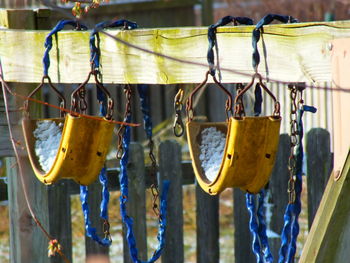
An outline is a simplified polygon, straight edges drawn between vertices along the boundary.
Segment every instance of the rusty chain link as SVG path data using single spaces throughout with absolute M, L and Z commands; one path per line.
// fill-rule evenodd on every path
M 124 118 L 125 119 L 131 112 L 131 99 L 132 93 L 131 86 L 128 84 L 124 86 L 124 91 L 126 99 Z M 122 143 L 124 131 L 125 131 L 125 126 L 123 125 L 121 125 L 117 132 L 118 140 L 117 153 L 116 157 L 120 160 L 122 158 L 123 152 L 124 152 Z
M 78 93 L 73 96 L 71 106 L 71 111 L 74 111 L 79 113 L 86 114 L 87 107 L 86 94 L 86 90 L 84 85 L 81 89 L 79 89 Z
M 159 192 L 157 180 L 157 164 L 156 159 L 154 155 L 154 143 L 152 139 L 153 138 L 149 138 L 149 157 L 151 161 L 150 177 L 151 177 L 153 182 L 152 183 L 150 187 L 151 188 L 152 198 L 152 208 L 156 216 L 160 217 L 159 204 Z M 125 85 L 124 90 L 124 91 L 126 98 L 125 111 L 124 116 L 124 120 L 130 113 L 131 115 L 131 104 L 132 90 L 130 85 Z M 117 135 L 118 137 L 117 156 L 118 159 L 121 159 L 124 151 L 122 143 L 123 135 L 125 130 L 125 126 L 123 124 L 118 130 Z
M 175 117 L 173 125 L 173 132 L 176 137 L 180 137 L 183 135 L 184 131 L 184 125 L 182 120 L 182 116 L 183 100 L 184 90 L 181 88 L 180 88 L 174 98 L 174 103 Z
M 151 162 L 151 164 L 150 175 L 153 181 L 150 187 L 152 196 L 152 208 L 154 212 L 157 217 L 160 217 L 159 202 L 159 190 L 157 180 L 157 164 L 156 159 L 154 155 L 154 143 L 151 137 L 149 140 L 149 155 Z
M 295 189 L 296 171 L 296 167 L 295 146 L 299 143 L 299 139 L 297 119 L 297 113 L 298 107 L 302 107 L 303 102 L 302 95 L 302 89 L 299 90 L 300 95 L 300 99 L 297 104 L 297 96 L 298 90 L 295 85 L 290 84 L 288 87 L 290 91 L 291 108 L 290 111 L 290 154 L 288 162 L 289 177 L 288 184 L 288 190 L 287 188 L 289 199 L 289 204 L 295 203 L 296 194 Z
M 236 103 L 234 107 L 234 116 L 237 117 L 241 118 L 241 117 L 245 116 L 245 111 L 243 101 L 243 97 L 239 97 L 239 98 L 236 102 Z M 238 83 L 236 86 L 236 93 L 237 95 L 241 93 L 243 89 L 243 85 L 242 83 Z
M 112 241 L 112 238 L 110 232 L 110 224 L 108 220 L 104 219 L 103 222 L 103 232 L 106 240 L 107 239 L 109 240 Z

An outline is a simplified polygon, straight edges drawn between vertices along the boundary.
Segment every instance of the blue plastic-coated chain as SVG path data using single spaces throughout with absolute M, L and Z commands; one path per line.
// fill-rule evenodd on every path
M 265 190 L 263 189 L 259 192 L 258 199 L 258 206 L 257 211 L 255 206 L 256 196 L 247 192 L 246 197 L 246 203 L 248 210 L 250 214 L 250 229 L 252 236 L 252 245 L 253 251 L 256 256 L 258 263 L 261 262 L 269 263 L 273 262 L 273 257 L 270 249 L 266 232 L 266 225 L 264 216 L 265 214 L 264 200 L 265 194 Z M 255 93 L 254 114 L 256 116 L 260 116 L 262 109 L 262 103 L 263 101 L 261 88 L 259 84 L 256 83 L 254 95 Z M 256 245 L 259 244 L 259 247 Z
M 263 26 L 266 25 L 270 24 L 272 21 L 277 20 L 283 23 L 295 23 L 299 21 L 291 16 L 286 16 L 274 14 L 268 14 L 259 21 L 256 25 L 255 29 L 253 30 L 252 37 L 252 44 L 253 48 L 252 63 L 253 67 L 257 72 L 257 68 L 260 62 L 260 57 L 259 52 L 257 47 L 257 43 L 259 42 L 261 34 L 263 31 Z
M 265 263 L 263 262 L 263 258 L 261 255 L 261 249 L 259 237 L 258 232 L 258 224 L 257 219 L 255 215 L 256 206 L 255 203 L 255 195 L 248 193 L 246 195 L 246 205 L 250 215 L 249 226 L 250 231 L 252 235 L 252 250 L 256 257 L 256 262 L 259 263 Z
M 128 182 L 127 167 L 129 155 L 130 136 L 131 130 L 129 126 L 126 126 L 125 129 L 122 142 L 124 151 L 122 157 L 120 161 L 120 171 L 119 178 L 121 195 L 120 198 L 120 207 L 122 219 L 126 226 L 127 230 L 126 236 L 129 247 L 130 255 L 134 263 L 141 263 L 142 261 L 138 259 L 138 252 L 136 246 L 136 242 L 133 231 L 133 219 L 129 217 L 127 213 L 128 191 Z M 162 191 L 160 201 L 160 206 L 159 225 L 157 238 L 159 243 L 157 248 L 154 252 L 152 256 L 149 260 L 144 262 L 151 263 L 156 261 L 160 256 L 165 243 L 166 218 L 167 204 L 167 195 L 169 187 L 170 182 L 164 179 L 162 187 Z M 131 115 L 129 114 L 124 121 L 129 123 L 131 120 Z
M 255 87 L 254 93 L 255 97 L 254 108 L 254 116 L 259 116 L 261 114 L 262 110 L 262 101 L 263 103 L 262 91 L 259 83 L 257 83 Z
M 102 240 L 96 233 L 96 229 L 91 227 L 91 223 L 89 217 L 88 192 L 88 186 L 81 186 L 80 189 L 81 193 L 80 195 L 84 216 L 85 223 L 86 235 L 90 237 L 95 241 L 103 246 L 110 246 L 112 242 L 109 231 L 108 212 L 109 196 L 110 198 L 108 187 L 108 181 L 107 172 L 105 167 L 103 167 L 99 175 L 99 180 L 102 186 L 101 195 L 102 193 L 102 198 L 100 206 L 100 216 L 104 221 L 103 229 L 105 236 Z M 100 111 L 99 116 L 106 116 L 106 98 L 105 96 L 102 98 L 97 96 L 100 106 Z
M 113 28 L 122 27 L 125 29 L 133 29 L 137 28 L 137 24 L 133 22 L 127 20 L 121 19 L 123 20 L 108 21 L 104 21 L 97 24 L 96 25 L 90 34 L 89 45 L 90 43 L 90 61 L 92 70 L 99 72 L 100 64 L 100 56 L 101 54 L 99 44 L 99 31 L 109 28 Z M 99 87 L 97 87 L 97 98 L 99 102 L 100 112 L 102 112 L 102 116 L 105 116 L 107 112 L 106 97 L 105 93 L 101 91 Z M 96 44 L 97 41 L 97 46 Z
M 90 35 L 90 60 L 92 67 L 92 69 L 99 69 L 100 65 L 100 50 L 97 44 L 97 47 L 96 45 L 96 36 L 98 41 L 99 40 L 99 36 L 98 32 L 104 29 L 109 28 L 113 28 L 122 27 L 125 29 L 134 29 L 138 27 L 136 23 L 123 19 L 120 20 L 110 21 L 104 21 L 97 24 L 96 25 L 92 31 Z
M 141 112 L 142 110 L 143 116 L 144 128 L 148 139 L 152 139 L 152 120 L 150 114 L 150 103 L 149 99 L 150 97 L 148 93 L 149 93 L 149 85 L 143 84 L 139 84 L 141 85 L 137 85 L 138 90 L 140 98 Z
M 91 238 L 98 243 L 103 246 L 110 246 L 112 242 L 109 236 L 103 237 L 105 238 L 100 238 L 97 234 L 96 228 L 91 227 L 91 222 L 89 217 L 88 192 L 88 187 L 80 185 L 80 199 L 82 204 L 82 208 L 84 216 L 86 235 Z M 100 217 L 106 221 L 108 220 L 108 207 L 109 197 L 108 186 L 107 188 L 108 183 L 106 169 L 103 167 L 99 175 L 100 181 L 103 186 L 102 192 L 103 196 L 101 204 L 101 210 Z
M 52 36 L 63 29 L 66 25 L 70 25 L 76 28 L 77 29 L 82 29 L 86 30 L 87 28 L 85 25 L 81 24 L 76 21 L 72 20 L 62 20 L 57 23 L 57 24 L 52 30 L 46 37 L 44 46 L 45 45 L 46 51 L 45 49 L 43 60 L 42 60 L 44 68 L 44 76 L 48 76 L 48 72 L 50 65 L 50 60 L 49 53 L 52 48 Z
M 298 110 L 297 124 L 298 122 L 297 129 L 299 138 L 298 141 L 299 142 L 296 149 L 296 162 L 295 195 L 295 199 L 294 203 L 288 204 L 285 212 L 284 219 L 284 226 L 282 231 L 281 240 L 282 238 L 281 247 L 279 253 L 279 263 L 290 263 L 294 262 L 295 255 L 296 251 L 296 245 L 297 239 L 299 232 L 299 227 L 298 218 L 300 214 L 301 210 L 301 200 L 300 198 L 302 190 L 302 177 L 303 155 L 303 145 L 302 141 L 303 135 L 303 126 L 302 117 L 304 112 L 306 111 L 314 113 L 316 112 L 316 108 L 311 106 L 305 106 Z
M 247 25 L 253 25 L 253 20 L 247 17 L 241 17 L 225 16 L 216 23 L 209 26 L 208 29 L 208 33 L 207 35 L 209 43 L 207 54 L 207 59 L 209 66 L 209 71 L 212 76 L 215 76 L 214 54 L 213 48 L 216 47 L 217 49 L 216 29 L 221 26 L 224 26 L 232 22 L 234 23 L 234 25 L 240 24 Z
M 268 241 L 268 238 L 266 233 L 265 212 L 265 204 L 264 200 L 265 196 L 265 191 L 266 190 L 262 189 L 259 194 L 258 199 L 258 205 L 257 214 L 259 227 L 258 228 L 258 233 L 260 241 L 261 249 L 261 250 L 264 255 L 264 262 L 267 263 L 271 263 L 273 262 L 273 258 Z

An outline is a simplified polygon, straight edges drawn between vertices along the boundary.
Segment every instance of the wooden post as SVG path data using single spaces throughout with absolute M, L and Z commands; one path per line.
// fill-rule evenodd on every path
M 127 206 L 129 216 L 133 218 L 134 222 L 134 233 L 136 241 L 138 252 L 139 259 L 144 262 L 147 258 L 147 239 L 146 218 L 145 185 L 145 173 L 144 154 L 143 147 L 138 143 L 130 143 L 128 171 L 129 195 Z M 123 225 L 123 243 L 124 263 L 130 263 L 134 262 L 131 259 L 129 249 L 125 235 L 125 228 Z
M 330 262 L 335 263 L 348 262 L 349 257 L 350 245 L 349 239 L 350 235 L 350 200 L 349 196 L 350 182 L 350 152 L 349 152 L 342 170 L 342 173 L 338 181 L 334 180 L 333 176 L 330 176 L 325 190 L 307 239 L 303 249 L 301 257 L 299 262 L 303 263 L 324 262 Z
M 196 208 L 197 238 L 197 263 L 211 263 L 220 262 L 219 237 L 219 196 L 211 196 L 203 191 L 197 183 L 196 186 Z
M 71 213 L 70 196 L 68 187 L 68 180 L 61 180 L 53 185 L 48 187 L 48 196 L 49 228 L 50 234 L 54 237 L 59 241 L 63 248 L 64 253 L 68 260 L 72 261 L 72 234 Z M 51 257 L 51 263 L 58 263 L 62 262 L 62 258 L 58 255 Z
M 271 211 L 272 214 L 270 223 L 266 217 L 266 223 L 269 230 L 274 232 L 278 235 L 281 233 L 285 219 L 283 218 L 285 209 L 288 202 L 287 185 L 289 176 L 288 169 L 288 160 L 290 152 L 290 142 L 288 134 L 282 134 L 280 137 L 278 153 L 267 191 L 269 191 L 270 197 L 267 202 L 272 206 Z M 256 262 L 256 258 L 252 251 L 252 241 L 251 234 L 249 230 L 249 214 L 245 204 L 245 193 L 238 189 L 234 189 L 234 219 L 235 233 L 234 237 L 235 251 L 235 258 L 236 262 Z M 275 260 L 277 260 L 281 241 L 278 236 L 271 236 L 269 240 L 271 251 Z M 267 205 L 264 209 L 268 209 Z
M 1 91 L 0 98 L 0 135 L 1 133 L 0 140 L 0 159 L 1 157 L 10 156 L 14 156 L 12 145 L 10 140 L 8 127 L 3 97 L 2 87 L 1 86 L 0 93 Z M 16 112 L 15 98 L 9 95 L 8 96 L 9 105 L 11 124 L 14 126 L 16 126 L 18 122 L 19 116 Z
M 88 202 L 90 210 L 90 219 L 92 223 L 94 228 L 96 228 L 96 232 L 98 236 L 102 237 L 104 236 L 103 229 L 103 223 L 100 217 L 100 206 L 102 198 L 101 192 L 102 186 L 99 181 L 99 178 L 94 183 L 88 186 Z M 104 255 L 108 256 L 109 251 L 109 247 L 104 247 L 100 245 L 90 238 L 85 235 L 85 246 L 86 256 L 97 255 Z
M 282 134 L 280 135 L 278 152 L 276 158 L 275 165 L 273 169 L 268 189 L 270 191 L 271 197 L 269 204 L 271 201 L 272 208 L 271 213 L 272 211 L 271 221 L 270 225 L 266 226 L 271 228 L 269 229 L 279 235 L 281 234 L 284 223 L 284 214 L 286 206 L 288 203 L 288 196 L 287 189 L 289 177 L 288 163 L 290 152 L 290 139 L 288 134 Z M 281 240 L 278 236 L 273 238 L 269 238 L 270 248 L 276 262 L 278 258 L 278 252 L 281 244 Z
M 182 193 L 182 177 L 181 154 L 181 147 L 176 141 L 168 140 L 161 143 L 159 147 L 159 164 L 160 186 L 163 180 L 170 180 L 170 186 L 168 196 L 167 226 L 166 233 L 166 242 L 162 257 L 162 263 L 180 263 L 184 262 L 183 230 L 183 216 Z
M 50 262 L 47 253 L 48 239 L 37 226 L 30 214 L 25 199 L 24 192 L 18 171 L 16 167 L 16 160 L 13 158 L 6 158 L 7 168 L 9 204 L 10 228 L 10 256 L 12 262 Z M 20 161 L 23 166 L 23 178 L 26 190 L 28 194 L 28 200 L 32 206 L 35 214 L 45 229 L 49 230 L 48 205 L 48 199 L 47 188 L 36 179 L 25 153 L 20 153 L 25 155 L 20 157 Z M 35 29 L 35 16 L 33 10 L 21 10 L 17 12 L 9 10 L 1 10 L 0 16 L 2 25 L 10 28 Z M 10 86 L 21 94 L 27 94 L 32 90 L 35 85 L 14 84 Z M 15 126 L 15 138 L 24 146 L 24 141 L 19 126 Z M 21 106 L 22 101 L 15 101 L 11 108 L 16 109 Z M 14 119 L 19 121 L 19 114 Z M 21 112 L 14 112 L 18 114 Z
M 334 165 L 333 176 L 330 177 L 325 190 L 305 245 L 299 262 L 332 262 L 336 263 L 349 261 L 350 241 L 350 202 L 349 198 L 350 180 L 350 155 L 349 122 L 350 118 L 348 113 L 350 108 L 349 101 L 350 96 L 349 89 L 350 78 L 348 73 L 345 69 L 350 65 L 349 47 L 350 39 L 338 39 L 333 41 L 330 47 L 332 50 L 332 83 L 335 89 L 344 89 L 332 91 L 333 99 L 334 125 Z M 328 168 L 325 165 L 324 169 Z
M 233 192 L 234 208 L 234 230 L 235 228 L 234 235 L 234 242 L 235 262 L 240 262 L 253 263 L 257 261 L 252 251 L 252 246 L 251 237 L 249 229 L 249 213 L 246 207 L 246 203 L 245 194 L 242 190 L 235 188 Z
M 320 128 L 316 128 L 309 131 L 306 136 L 306 144 L 307 166 L 307 182 L 308 204 L 308 224 L 310 229 L 315 215 L 317 211 L 320 202 L 325 188 L 330 175 L 333 168 L 333 157 L 330 151 L 330 135 L 328 131 L 324 129 Z
M 9 208 L 10 224 L 10 254 L 11 262 L 28 262 L 49 263 L 50 261 L 47 255 L 48 239 L 41 231 L 31 216 L 26 203 L 23 190 L 21 184 L 20 177 L 16 168 L 16 158 L 6 158 L 8 185 Z M 26 157 L 20 159 L 23 165 L 24 173 L 24 181 L 30 204 L 32 205 L 35 214 L 45 229 L 49 230 L 48 217 L 48 209 L 47 192 L 46 187 L 38 180 L 36 178 Z

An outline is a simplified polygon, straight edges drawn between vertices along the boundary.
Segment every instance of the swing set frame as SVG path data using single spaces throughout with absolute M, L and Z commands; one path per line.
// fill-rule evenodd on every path
M 273 25 L 264 27 L 264 37 L 259 45 L 264 54 L 259 71 L 265 79 L 287 83 L 332 81 L 334 85 L 333 101 L 334 109 L 334 150 L 335 160 L 333 174 L 330 178 L 301 257 L 300 262 L 343 262 L 350 245 L 350 235 L 342 234 L 350 230 L 350 223 L 346 221 L 350 213 L 349 190 L 350 160 L 349 153 L 350 139 L 348 135 L 350 119 L 348 115 L 350 96 L 350 79 L 347 71 L 350 67 L 349 51 L 350 41 L 350 21 L 336 21 L 338 22 L 304 23 L 289 25 Z M 101 34 L 101 58 L 104 62 L 104 83 L 114 83 L 125 84 L 132 83 L 169 84 L 198 83 L 207 69 L 205 49 L 207 45 L 206 28 L 170 28 L 166 29 L 148 29 L 129 31 L 112 30 L 106 34 Z M 43 43 L 48 31 L 34 31 L 2 30 L 0 34 L 0 52 L 5 80 L 20 85 L 24 83 L 39 83 L 42 77 L 40 60 L 43 52 L 38 43 Z M 221 64 L 223 75 L 222 83 L 233 83 L 248 82 L 253 72 L 250 65 L 251 55 L 250 39 L 253 26 L 217 28 L 220 54 L 226 54 Z M 76 32 L 66 31 L 59 34 L 57 43 L 60 53 L 52 49 L 52 57 L 57 57 L 60 63 L 52 63 L 50 75 L 53 83 L 78 83 L 77 81 L 85 78 L 89 69 L 85 62 L 89 60 L 87 40 L 88 32 Z M 26 58 L 22 61 L 13 61 L 13 55 Z M 73 57 L 80 57 L 73 63 L 66 63 Z M 152 72 L 139 70 L 142 68 L 152 68 Z M 26 42 L 25 47 L 13 44 Z M 280 60 L 287 61 L 282 66 Z M 118 38 L 113 40 L 109 34 Z M 70 74 L 73 67 L 75 74 Z M 114 45 L 109 44 L 117 39 Z M 162 54 L 173 58 L 161 56 Z

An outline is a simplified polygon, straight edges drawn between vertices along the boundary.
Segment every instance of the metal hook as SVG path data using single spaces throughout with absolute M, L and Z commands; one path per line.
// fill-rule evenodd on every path
M 46 80 L 47 78 L 49 87 L 54 90 L 54 91 L 60 99 L 61 100 L 60 105 L 60 107 L 64 109 L 66 108 L 66 101 L 64 97 L 52 83 L 50 78 L 47 74 L 46 76 L 43 76 L 42 79 L 41 83 L 30 93 L 25 101 L 23 106 L 26 113 L 29 115 L 29 99 L 33 97 L 44 85 L 45 83 L 45 78 Z M 60 117 L 64 117 L 65 115 L 65 110 L 64 112 L 61 108 L 60 110 Z
M 186 109 L 188 120 L 188 121 L 192 121 L 193 117 L 193 97 L 207 82 L 210 71 L 206 71 L 205 77 L 204 81 L 195 88 L 190 94 L 188 99 L 187 100 L 186 105 Z M 230 112 L 232 116 L 232 94 L 217 80 L 215 76 L 212 76 L 213 79 L 215 84 L 222 90 L 226 93 L 227 97 L 225 109 L 227 117 L 228 119 L 229 115 L 229 111 Z
M 258 78 L 258 82 L 263 89 L 265 90 L 275 103 L 273 115 L 276 116 L 280 116 L 280 103 L 279 103 L 274 95 L 266 86 L 262 81 L 262 75 L 257 72 L 253 74 L 251 82 L 246 85 L 243 89 L 239 91 L 235 98 L 234 102 L 235 106 L 235 115 L 236 117 L 240 116 L 245 113 L 243 111 L 242 113 L 242 108 L 239 102 L 242 98 L 243 94 L 252 87 L 254 83 L 256 78 Z

